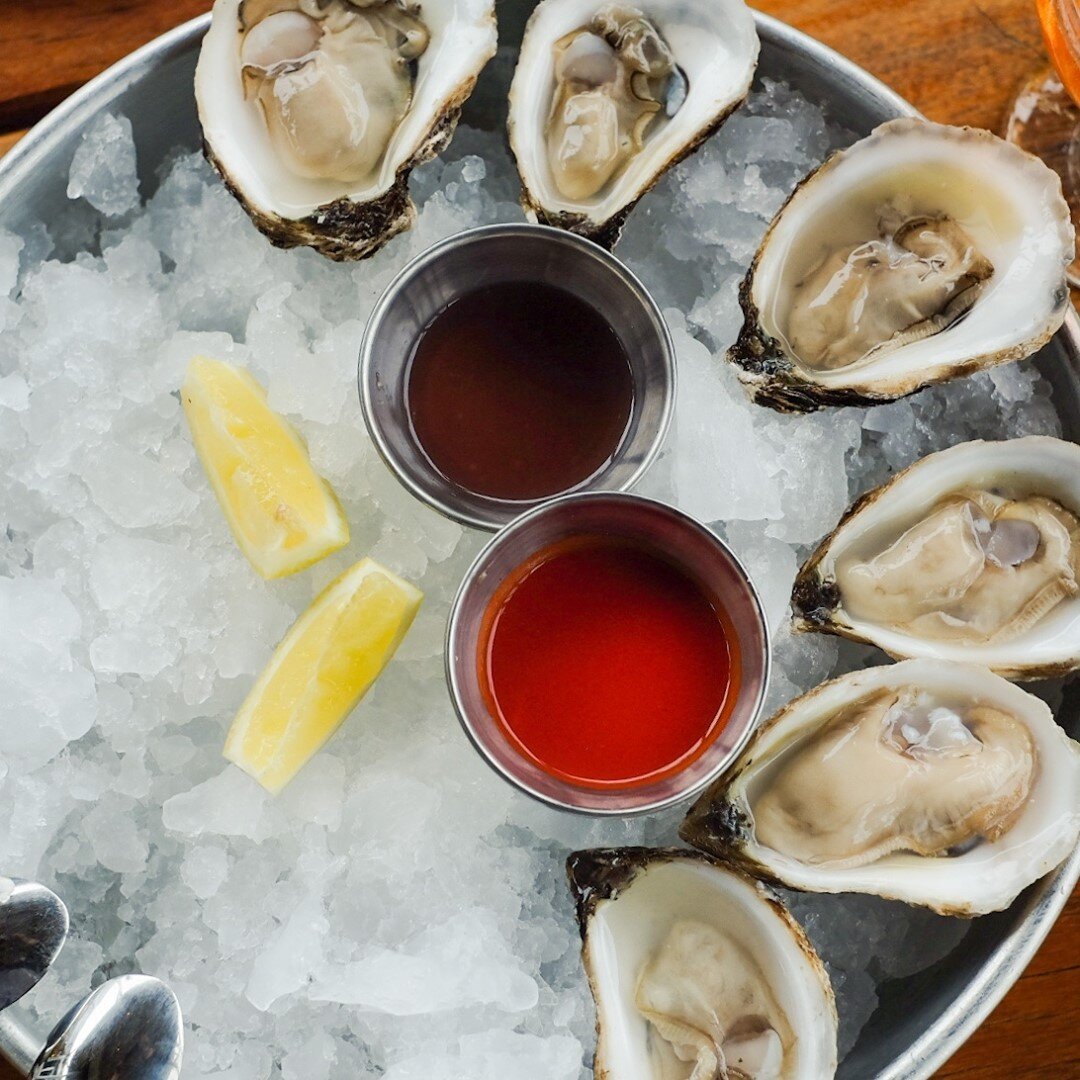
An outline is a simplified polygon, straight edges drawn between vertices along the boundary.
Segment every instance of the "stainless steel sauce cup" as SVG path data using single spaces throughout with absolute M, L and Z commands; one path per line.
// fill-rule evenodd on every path
M 407 373 L 416 342 L 434 317 L 459 296 L 483 287 L 506 282 L 536 282 L 567 289 L 593 306 L 615 330 L 631 363 L 634 392 L 633 409 L 624 438 L 607 466 L 574 490 L 624 491 L 638 480 L 657 453 L 670 421 L 676 386 L 672 342 L 659 309 L 638 279 L 608 252 L 589 241 L 559 229 L 524 223 L 487 226 L 460 233 L 428 249 L 405 267 L 380 298 L 366 327 L 359 363 L 359 388 L 365 421 L 380 454 L 406 488 L 436 510 L 466 525 L 493 530 L 546 500 L 506 501 L 473 493 L 447 479 L 432 465 L 413 432 L 406 401 Z
M 541 801 L 563 809 L 602 815 L 637 814 L 666 807 L 700 791 L 733 762 L 745 745 L 757 721 L 767 689 L 770 667 L 769 636 L 765 616 L 755 587 L 737 558 L 714 533 L 682 512 L 660 502 L 635 495 L 614 493 L 585 493 L 562 496 L 521 516 L 488 543 L 465 577 L 453 605 L 447 629 L 445 663 L 453 701 L 464 730 L 484 759 L 506 780 Z M 537 552 L 558 541 L 584 534 L 612 536 L 642 543 L 672 560 L 722 606 L 738 642 L 740 677 L 737 699 L 724 729 L 704 753 L 680 772 L 649 784 L 622 789 L 596 789 L 577 786 L 546 773 L 513 747 L 488 709 L 481 686 L 479 648 L 485 613 L 502 582 Z

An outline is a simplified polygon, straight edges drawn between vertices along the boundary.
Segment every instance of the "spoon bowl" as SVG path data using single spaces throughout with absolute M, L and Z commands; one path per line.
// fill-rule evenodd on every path
M 174 993 L 158 979 L 141 975 L 125 975 L 105 982 L 74 1007 L 52 1030 L 30 1073 L 30 1080 L 152 1080 L 178 1080 L 183 1048 L 183 1026 L 180 1008 Z
M 69 919 L 66 907 L 52 891 L 37 883 L 0 876 L 0 1012 L 15 1003 L 37 984 L 55 960 L 67 936 Z

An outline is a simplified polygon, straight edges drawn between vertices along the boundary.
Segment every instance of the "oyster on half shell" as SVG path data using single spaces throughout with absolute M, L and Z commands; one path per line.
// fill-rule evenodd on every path
M 372 254 L 393 236 L 412 225 L 416 211 L 407 191 L 410 169 L 440 152 L 451 139 L 462 106 L 496 45 L 494 0 L 426 0 L 421 7 L 408 0 L 216 0 L 196 72 L 196 95 L 206 154 L 256 225 L 278 246 L 310 245 L 333 259 L 360 259 Z
M 928 385 L 1034 354 L 1062 324 L 1069 303 L 1064 271 L 1074 257 L 1073 227 L 1058 177 L 1044 163 L 985 131 L 944 126 L 916 119 L 900 119 L 882 125 L 869 136 L 833 156 L 801 182 L 771 223 L 740 291 L 745 325 L 727 357 L 756 401 L 783 411 L 810 411 L 823 406 L 891 401 Z
M 972 916 L 1006 908 L 1023 889 L 1058 865 L 1072 850 L 1080 833 L 1080 746 L 1063 733 L 1042 701 L 983 668 L 931 660 L 914 660 L 863 670 L 827 683 L 790 703 L 757 732 L 735 766 L 698 800 L 682 825 L 681 836 L 696 847 L 739 863 L 752 873 L 804 891 L 872 893 L 953 915 Z
M 824 967 L 795 920 L 765 886 L 698 853 L 672 849 L 621 848 L 580 851 L 569 856 L 567 867 L 583 936 L 583 960 L 597 1007 L 596 1076 L 619 1080 L 830 1080 L 837 1066 L 837 1020 L 832 990 Z
M 509 135 L 522 183 L 522 202 L 530 219 L 572 230 L 610 247 L 615 243 L 629 211 L 667 169 L 697 148 L 747 96 L 757 62 L 759 44 L 752 15 L 741 0 L 610 2 L 599 0 L 542 0 L 528 21 L 510 93 Z
M 858 500 L 798 572 L 791 601 L 797 630 L 827 632 L 874 644 L 894 657 L 933 657 L 981 664 L 1010 678 L 1027 679 L 1059 676 L 1080 668 L 1080 446 L 1048 437 L 1028 437 L 1001 442 L 968 442 L 928 456 Z

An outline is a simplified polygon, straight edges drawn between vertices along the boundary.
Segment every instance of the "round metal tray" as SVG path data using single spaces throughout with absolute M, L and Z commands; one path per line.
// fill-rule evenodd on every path
M 1026 891 L 1009 910 L 978 919 L 955 951 L 931 969 L 880 987 L 880 1005 L 838 1072 L 842 1080 L 923 1080 L 945 1061 L 977 1027 L 1016 980 L 1048 932 L 1080 876 L 1080 850 L 1053 874 Z M 0 164 L 0 228 L 33 219 L 59 224 L 71 211 L 65 188 L 72 154 L 83 129 L 103 110 L 120 110 L 133 120 L 143 192 L 153 190 L 156 170 L 172 147 L 196 147 L 200 141 L 191 84 L 199 46 L 209 16 L 193 20 L 147 45 L 84 87 L 42 121 Z M 916 113 L 906 101 L 851 62 L 782 23 L 760 14 L 756 16 L 763 47 L 758 76 L 783 80 L 826 108 L 830 119 L 861 135 L 887 119 Z M 1080 322 L 1071 311 L 1065 327 L 1035 361 L 1053 385 L 1054 399 L 1068 438 L 1080 439 Z M 501 89 L 495 74 L 488 70 L 465 111 L 465 122 L 491 129 L 503 124 Z M 26 1072 L 37 1050 L 33 1034 L 0 1016 L 0 1053 Z M 500 0 L 500 41 L 505 44 L 517 42 L 534 0 Z M 1067 695 L 1059 719 L 1074 736 L 1080 733 L 1080 689 Z

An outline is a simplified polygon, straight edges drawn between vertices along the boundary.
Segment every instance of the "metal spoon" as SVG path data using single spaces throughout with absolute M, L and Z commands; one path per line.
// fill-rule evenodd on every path
M 69 919 L 66 907 L 54 893 L 38 883 L 0 876 L 0 1012 L 17 1001 L 39 981 L 55 960 L 67 936 Z
M 105 982 L 79 1003 L 55 1026 L 29 1074 L 31 1080 L 178 1080 L 183 1048 L 183 1028 L 181 1012 L 175 995 L 161 980 L 141 975 L 125 975 Z

